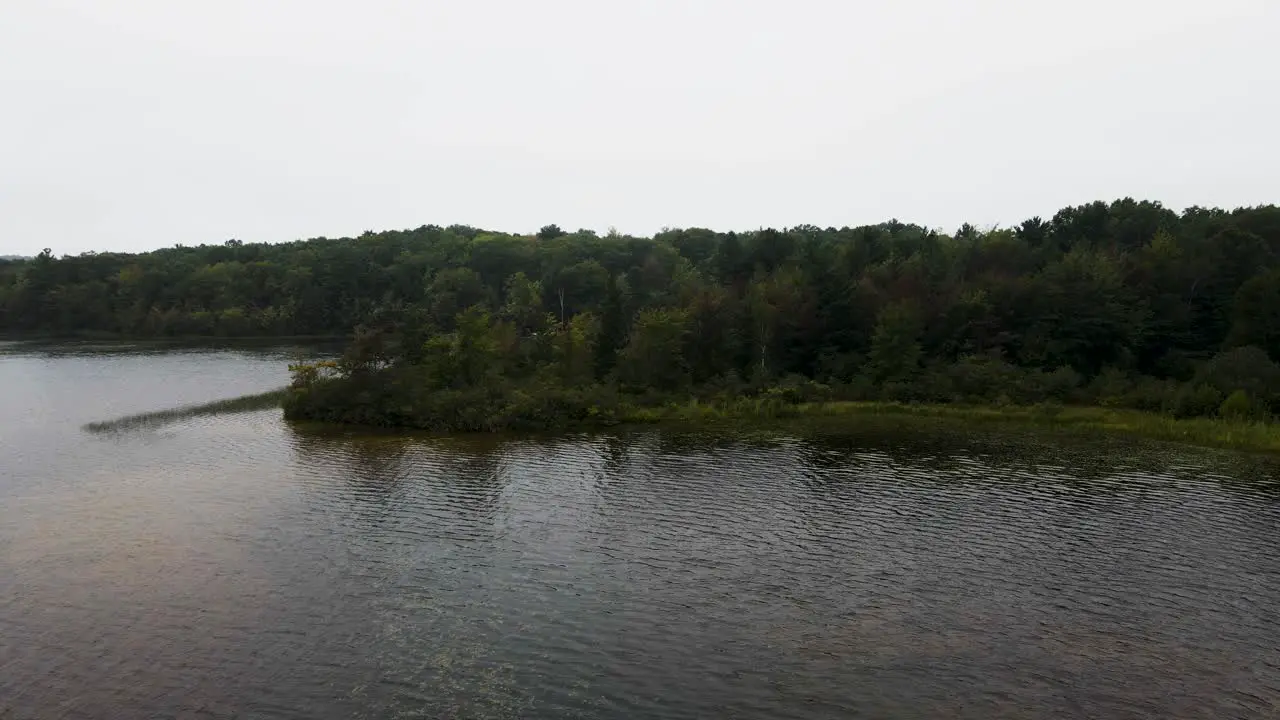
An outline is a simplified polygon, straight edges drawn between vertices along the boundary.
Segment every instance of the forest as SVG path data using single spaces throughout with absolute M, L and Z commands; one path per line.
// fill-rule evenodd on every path
M 664 230 L 649 238 L 545 227 L 530 236 L 439 226 L 279 244 L 224 243 L 135 254 L 101 253 L 0 261 L 0 333 L 8 337 L 101 336 L 146 337 L 346 336 L 350 346 L 336 361 L 297 366 L 285 410 L 291 417 L 442 429 L 495 429 L 612 421 L 643 408 L 678 402 L 806 403 L 835 399 L 944 403 L 1104 405 L 1149 410 L 1179 417 L 1228 416 L 1265 419 L 1280 403 L 1280 206 L 1174 211 L 1156 202 L 1126 199 L 1071 207 L 1009 227 L 961 227 L 951 233 L 896 221 L 853 228 L 798 227 L 726 233 L 697 228 Z

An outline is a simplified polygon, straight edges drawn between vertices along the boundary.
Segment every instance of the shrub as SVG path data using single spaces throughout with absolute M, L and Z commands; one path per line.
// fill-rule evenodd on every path
M 1022 383 L 1024 372 L 1002 360 L 979 357 L 964 357 L 948 368 L 945 373 L 954 392 L 965 402 L 978 402 L 990 400 L 1000 394 L 1012 392 L 1019 395 L 1018 390 Z
M 1080 388 L 1083 379 L 1079 372 L 1070 367 L 1061 367 L 1051 372 L 1040 374 L 1044 394 L 1050 399 L 1060 403 L 1069 399 Z
M 1147 377 L 1139 379 L 1120 401 L 1124 407 L 1150 412 L 1157 412 L 1172 413 L 1181 390 L 1180 386 L 1176 382 Z
M 1114 367 L 1108 367 L 1092 380 L 1086 388 L 1084 393 L 1087 401 L 1104 406 L 1116 406 L 1124 404 L 1124 397 L 1133 387 L 1132 383 L 1124 372 Z
M 1217 413 L 1224 419 L 1236 421 L 1261 421 L 1267 419 L 1269 413 L 1265 405 L 1255 399 L 1243 390 L 1235 390 L 1222 402 Z
M 1178 418 L 1203 417 L 1212 416 L 1216 414 L 1224 399 L 1223 394 L 1213 387 L 1202 383 L 1183 387 L 1178 393 L 1170 410 L 1172 415 Z
M 766 390 L 761 396 L 774 396 L 786 403 L 793 405 L 812 402 L 822 402 L 830 399 L 832 395 L 830 386 L 798 375 L 789 375 L 777 386 Z
M 1225 395 L 1240 389 L 1252 398 L 1262 401 L 1272 407 L 1280 406 L 1280 366 L 1273 362 L 1265 352 L 1255 347 L 1248 346 L 1231 349 L 1218 354 L 1202 367 L 1196 378 L 1196 382 L 1209 385 Z

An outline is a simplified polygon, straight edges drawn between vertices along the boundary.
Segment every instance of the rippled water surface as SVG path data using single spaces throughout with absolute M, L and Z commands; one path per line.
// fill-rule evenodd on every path
M 1272 459 L 1115 439 L 1066 438 L 899 420 L 796 425 L 734 433 L 652 428 L 580 435 L 443 438 L 320 434 L 289 428 L 274 410 L 180 416 L 91 432 L 87 423 L 273 389 L 283 384 L 296 351 L 7 346 L 0 355 L 0 717 L 394 718 L 398 717 L 653 718 L 992 717 L 1274 718 L 1280 713 L 1280 472 Z

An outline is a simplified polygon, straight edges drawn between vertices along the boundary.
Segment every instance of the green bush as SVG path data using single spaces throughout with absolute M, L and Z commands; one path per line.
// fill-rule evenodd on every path
M 1273 362 L 1265 352 L 1255 347 L 1247 346 L 1232 349 L 1218 354 L 1202 367 L 1196 377 L 1196 381 L 1213 387 L 1225 396 L 1237 390 L 1242 390 L 1252 398 L 1260 400 L 1273 407 L 1280 406 L 1280 366 Z
M 372 426 L 398 426 L 440 431 L 493 431 L 507 429 L 548 429 L 586 425 L 606 425 L 616 423 L 623 410 L 619 395 L 613 387 L 596 384 L 568 387 L 534 379 L 522 383 L 504 382 L 461 388 L 432 388 L 414 384 L 411 372 L 385 371 L 374 375 L 314 380 L 309 377 L 289 389 L 283 401 L 286 417 L 293 419 Z
M 1208 417 L 1216 414 L 1224 399 L 1223 394 L 1215 388 L 1206 384 L 1197 384 L 1189 386 L 1184 386 L 1175 397 L 1170 412 L 1175 418 Z
M 1128 408 L 1159 413 L 1172 413 L 1182 389 L 1176 382 L 1151 378 L 1140 378 L 1127 393 L 1120 398 L 1119 404 Z
M 1218 411 L 1219 416 L 1227 420 L 1240 421 L 1265 421 L 1269 415 L 1267 407 L 1244 391 L 1238 389 L 1231 393 L 1221 404 Z
M 831 399 L 832 393 L 830 386 L 798 375 L 788 375 L 780 384 L 764 391 L 760 396 L 769 397 L 775 397 L 785 403 L 793 405 L 816 402 L 824 402 Z
M 1113 367 L 1108 367 L 1093 379 L 1085 389 L 1083 394 L 1086 402 L 1103 406 L 1123 406 L 1125 396 L 1133 389 L 1133 384 L 1125 372 Z
M 1044 393 L 1049 399 L 1060 403 L 1069 400 L 1079 389 L 1083 381 L 1081 374 L 1071 367 L 1062 367 L 1050 372 L 1041 374 L 1041 380 Z
M 1023 384 L 1024 374 L 1021 369 L 1001 360 L 982 357 L 964 357 L 946 368 L 943 374 L 950 382 L 950 389 L 964 402 L 977 402 L 988 401 L 1002 393 L 1022 394 L 1018 391 Z

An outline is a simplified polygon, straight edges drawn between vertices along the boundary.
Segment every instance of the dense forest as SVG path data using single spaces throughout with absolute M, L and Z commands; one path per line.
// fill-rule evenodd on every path
M 555 424 L 556 419 L 605 415 L 620 404 L 655 403 L 676 398 L 774 397 L 794 401 L 833 397 L 939 401 L 1103 403 L 1188 415 L 1238 413 L 1261 417 L 1280 403 L 1280 207 L 1169 210 L 1158 203 L 1127 199 L 1065 208 L 1049 219 L 1033 218 L 1014 227 L 986 229 L 965 225 L 952 234 L 896 221 L 855 228 L 796 227 L 739 233 L 677 228 L 646 238 L 545 227 L 532 237 L 441 226 L 281 244 L 229 242 L 133 255 L 106 253 L 0 262 L 0 333 L 17 337 L 96 334 L 134 336 L 355 336 L 341 362 L 298 368 L 291 408 L 295 416 L 390 424 L 469 428 Z

